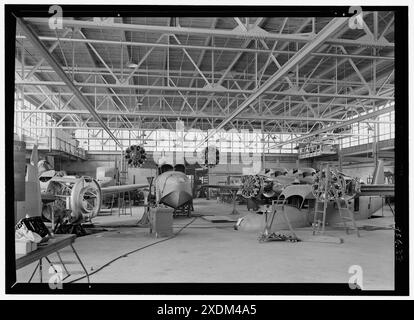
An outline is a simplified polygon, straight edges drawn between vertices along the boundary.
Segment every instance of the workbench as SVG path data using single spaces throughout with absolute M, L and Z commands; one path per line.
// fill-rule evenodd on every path
M 46 259 L 50 265 L 54 268 L 53 265 L 49 259 L 48 256 L 56 252 L 66 272 L 69 274 L 65 267 L 58 251 L 69 246 L 72 250 L 83 269 L 86 275 L 89 284 L 89 275 L 86 269 L 76 251 L 73 245 L 77 236 L 73 234 L 65 235 L 56 234 L 50 238 L 46 244 L 42 245 L 38 245 L 38 249 L 26 254 L 16 254 L 16 270 L 24 267 L 34 262 L 39 261 L 29 281 L 30 282 L 38 267 L 39 271 L 40 282 L 43 282 L 42 265 L 42 258 Z

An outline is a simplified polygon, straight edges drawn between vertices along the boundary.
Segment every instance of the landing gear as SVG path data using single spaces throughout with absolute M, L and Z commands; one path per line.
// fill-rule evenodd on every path
M 188 217 L 191 217 L 191 211 L 194 211 L 193 202 L 192 200 L 185 204 L 173 210 L 173 217 L 175 217 L 179 215 L 184 215 Z
M 254 212 L 255 211 L 259 210 L 259 206 L 258 201 L 254 198 L 248 198 L 247 201 L 247 208 L 249 212 L 251 208 Z
M 83 236 L 87 235 L 87 233 L 83 226 L 80 224 L 58 224 L 55 229 L 54 233 L 57 234 L 75 234 L 78 236 Z
M 53 231 L 54 234 L 75 234 L 78 236 L 82 236 L 87 235 L 87 233 L 81 223 L 82 219 L 78 219 L 77 221 L 74 221 L 70 214 L 72 210 L 63 210 L 60 215 L 55 215 L 55 225 Z

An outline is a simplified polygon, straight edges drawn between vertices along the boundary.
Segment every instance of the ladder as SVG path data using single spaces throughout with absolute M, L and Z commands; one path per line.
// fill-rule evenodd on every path
M 314 220 L 312 225 L 313 227 L 313 236 L 317 233 L 319 233 L 323 234 L 325 231 L 326 211 L 327 211 L 328 201 L 326 197 L 323 201 L 316 199 L 315 203 Z M 320 214 L 322 214 L 322 221 L 319 217 Z
M 124 156 L 124 155 L 123 151 L 121 154 L 119 169 L 119 173 L 118 180 L 119 184 L 127 184 L 128 180 L 128 167 L 127 162 Z
M 328 189 L 330 177 L 330 173 L 329 166 L 326 166 L 325 171 L 326 176 L 325 178 L 323 198 L 322 201 L 320 198 L 316 198 L 315 203 L 315 207 L 313 225 L 312 223 L 313 230 L 313 234 L 314 236 L 317 232 L 318 233 L 324 234 L 325 230 L 326 213 L 328 205 Z M 322 220 L 320 220 L 319 215 L 322 214 Z M 322 172 L 323 168 L 321 168 Z
M 123 215 L 127 215 L 127 207 L 129 208 L 130 214 L 128 215 L 132 216 L 131 197 L 130 191 L 126 191 L 124 192 L 120 192 L 118 196 L 118 216 Z M 126 196 L 127 194 L 127 198 Z
M 208 185 L 209 183 L 209 174 L 206 175 L 201 177 L 202 185 Z M 210 188 L 208 188 L 204 191 L 206 192 L 205 196 L 206 194 L 206 200 L 209 200 L 210 198 Z
M 116 195 L 114 192 L 112 195 L 110 207 L 110 215 L 112 215 L 112 211 L 114 206 L 114 204 L 116 201 Z
M 115 201 L 116 202 L 118 206 L 119 209 L 119 200 L 120 194 L 112 193 L 112 195 L 110 207 L 110 214 L 111 216 L 113 211 L 114 205 Z M 119 179 L 118 180 L 117 182 L 116 180 L 116 185 L 119 186 L 120 184 Z M 117 177 L 119 178 L 119 176 Z
M 120 184 L 127 184 L 128 176 L 128 171 L 119 171 L 119 180 Z
M 360 237 L 360 235 L 359 230 L 356 224 L 353 211 L 349 209 L 348 204 L 348 203 L 345 199 L 341 198 L 338 198 L 334 201 L 336 201 L 337 208 L 339 212 L 342 222 L 347 234 L 349 234 L 350 225 L 349 227 L 348 222 L 352 223 L 351 228 L 356 231 L 358 237 Z M 344 204 L 346 206 L 344 206 L 340 204 Z

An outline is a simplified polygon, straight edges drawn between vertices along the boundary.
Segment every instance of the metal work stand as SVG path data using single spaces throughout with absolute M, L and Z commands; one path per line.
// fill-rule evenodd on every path
M 37 270 L 38 268 L 39 270 L 39 278 L 41 283 L 43 283 L 43 267 L 42 258 L 40 258 L 38 263 L 35 268 L 28 282 L 31 283 L 32 280 Z M 87 278 L 88 284 L 90 283 L 89 275 L 86 269 L 76 251 L 72 245 L 70 245 L 70 246 L 78 261 L 85 273 Z M 61 264 L 66 274 L 66 276 L 61 280 L 64 280 L 68 278 L 71 274 L 69 272 L 60 256 L 59 252 L 55 252 L 57 254 Z M 46 255 L 44 258 L 53 269 L 55 273 L 59 272 L 55 269 L 54 265 Z
M 360 237 L 359 229 L 358 228 L 356 224 L 354 216 L 353 211 L 348 208 L 347 201 L 342 198 L 338 198 L 334 201 L 336 201 L 337 207 L 339 211 L 340 216 L 347 234 L 349 233 L 349 226 L 346 222 L 352 222 L 352 227 L 356 232 L 358 237 Z M 345 206 L 341 206 L 341 202 L 345 204 Z
M 70 274 L 62 260 L 58 251 L 68 246 L 71 248 L 83 270 L 87 278 L 88 284 L 90 283 L 89 275 L 86 268 L 78 255 L 76 250 L 73 246 L 76 236 L 74 235 L 55 235 L 53 238 L 49 239 L 49 243 L 42 247 L 40 247 L 36 250 L 24 255 L 16 255 L 16 270 L 17 270 L 34 262 L 38 261 L 38 262 L 29 280 L 30 283 L 32 279 L 39 268 L 39 274 L 40 282 L 43 283 L 43 257 L 52 267 L 56 273 L 57 271 L 53 264 L 49 259 L 48 256 L 54 253 L 56 253 L 68 277 Z
M 239 213 L 237 209 L 236 210 L 236 206 L 237 194 L 238 190 L 231 190 L 231 197 L 233 208 L 232 212 L 230 213 L 233 215 L 238 215 Z
M 289 219 L 284 209 L 284 200 L 272 200 L 272 217 L 268 225 L 268 211 L 265 212 L 265 221 L 266 221 L 264 230 L 262 234 L 259 239 L 260 242 L 275 241 L 289 241 L 294 242 L 301 241 L 294 231 Z M 287 225 L 289 229 L 291 234 L 287 236 L 283 235 L 279 235 L 271 232 L 271 228 L 274 221 L 275 217 L 277 218 L 281 213 L 282 211 L 282 216 Z M 282 209 L 278 211 L 276 208 L 276 205 L 282 205 Z

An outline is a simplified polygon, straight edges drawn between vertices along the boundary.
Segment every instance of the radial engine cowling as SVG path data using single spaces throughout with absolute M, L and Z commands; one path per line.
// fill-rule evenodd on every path
M 71 209 L 71 223 L 81 223 L 84 219 L 89 220 L 96 216 L 99 212 L 101 207 L 101 200 L 102 200 L 100 187 L 97 181 L 90 177 L 84 176 L 79 178 L 75 177 L 66 176 L 64 177 L 55 177 L 50 180 L 46 192 L 58 196 L 61 201 L 65 201 L 66 209 Z
M 274 189 L 274 181 L 262 175 L 247 175 L 242 177 L 242 188 L 241 193 L 243 197 L 247 199 L 252 198 L 257 198 L 262 195 L 266 197 L 274 197 L 276 193 Z

